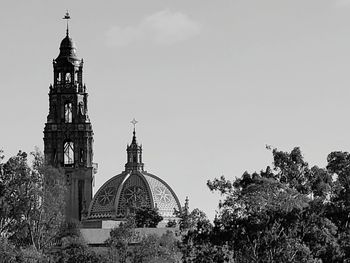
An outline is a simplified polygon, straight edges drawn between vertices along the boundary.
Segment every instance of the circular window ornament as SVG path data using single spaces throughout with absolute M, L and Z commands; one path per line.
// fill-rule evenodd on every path
M 115 189 L 113 187 L 109 187 L 105 189 L 104 189 L 100 195 L 98 199 L 98 203 L 103 206 L 107 205 L 108 204 L 113 200 L 115 193 Z
M 124 197 L 127 204 L 132 205 L 138 207 L 143 206 L 147 204 L 147 195 L 144 189 L 140 187 L 136 186 L 132 186 L 124 190 Z
M 155 191 L 155 195 L 157 200 L 162 203 L 169 204 L 171 201 L 172 196 L 170 192 L 166 187 L 162 186 L 156 186 L 154 190 Z

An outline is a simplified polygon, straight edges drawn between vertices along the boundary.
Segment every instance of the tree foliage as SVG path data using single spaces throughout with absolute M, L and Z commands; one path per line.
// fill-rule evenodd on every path
M 73 221 L 69 220 L 62 223 L 59 228 L 59 231 L 56 236 L 55 244 L 48 253 L 49 262 L 64 263 L 70 263 L 81 262 L 94 263 L 107 262 L 107 259 L 101 255 L 96 254 L 92 249 L 88 247 L 82 236 L 80 232 L 80 223 L 77 221 Z
M 154 208 L 146 207 L 140 207 L 136 209 L 135 216 L 135 221 L 136 227 L 140 227 L 142 228 L 146 227 L 151 228 L 156 228 L 159 222 L 163 221 L 163 217 L 159 214 L 158 209 Z
M 1 244 L 3 251 L 8 257 L 5 262 L 11 262 L 12 258 L 16 258 L 15 262 L 45 262 L 45 253 L 50 249 L 59 230 L 59 226 L 63 222 L 64 218 L 66 187 L 64 174 L 60 171 L 52 167 L 45 165 L 43 155 L 36 149 L 31 155 L 32 163 L 30 164 L 28 160 L 28 156 L 25 152 L 19 151 L 17 155 L 9 158 L 6 162 L 3 162 L 4 158 L 3 152 L 0 150 L 0 235 L 2 239 Z
M 1 255 L 0 259 L 0 263 L 13 263 L 17 261 L 16 259 L 18 254 L 15 249 L 15 247 L 11 244 L 9 242 L 6 237 L 0 237 L 0 255 Z
M 110 253 L 109 258 L 113 261 L 119 260 L 120 263 L 125 263 L 130 254 L 129 252 L 130 244 L 135 237 L 135 229 L 136 225 L 134 217 L 129 216 L 126 221 L 121 223 L 116 227 L 112 229 L 110 233 L 110 237 L 106 240 L 106 244 L 110 247 L 109 255 Z
M 209 189 L 220 193 L 223 197 L 219 204 L 219 210 L 212 224 L 201 210 L 197 209 L 190 211 L 188 198 L 183 208 L 174 213 L 179 219 L 177 223 L 183 235 L 181 245 L 170 231 L 161 237 L 154 235 L 143 236 L 137 246 L 130 246 L 136 239 L 135 227 L 155 227 L 162 219 L 155 209 L 141 208 L 132 216 L 118 227 L 112 230 L 106 244 L 109 248 L 108 257 L 99 255 L 89 248 L 82 238 L 77 224 L 73 222 L 65 222 L 63 217 L 65 193 L 65 178 L 61 171 L 44 165 L 42 155 L 37 151 L 32 153 L 33 164 L 29 165 L 27 153 L 21 152 L 4 162 L 3 152 L 0 150 L 0 244 L 1 262 L 82 262 L 178 262 L 181 248 L 182 262 L 303 262 L 307 263 L 320 262 L 350 262 L 350 154 L 346 152 L 333 152 L 328 155 L 326 168 L 311 167 L 304 159 L 299 148 L 294 148 L 290 153 L 272 149 L 273 164 L 258 172 L 251 173 L 245 172 L 241 177 L 228 180 L 223 176 L 207 182 Z M 174 226 L 174 221 L 167 226 Z
M 341 152 L 333 152 L 328 157 L 328 164 L 326 168 L 310 167 L 303 157 L 299 148 L 295 148 L 290 152 L 273 150 L 273 166 L 252 174 L 245 172 L 241 177 L 231 181 L 222 176 L 207 183 L 210 190 L 220 192 L 223 198 L 219 205 L 219 213 L 215 218 L 213 227 L 197 228 L 188 232 L 184 239 L 184 262 L 200 262 L 200 258 L 207 258 L 207 262 L 344 262 L 350 259 L 350 243 L 348 226 L 350 218 L 350 154 Z
M 13 244 L 19 248 L 26 248 L 30 247 L 37 251 L 43 251 L 50 246 L 64 218 L 65 198 L 66 189 L 64 176 L 62 172 L 52 167 L 44 165 L 44 159 L 42 154 L 37 150 L 31 153 L 33 161 L 29 166 L 28 155 L 24 152 L 20 151 L 16 156 L 11 157 L 5 162 L 0 162 L 0 235 L 7 238 Z M 3 157 L 1 153 L 1 159 L 3 161 Z
M 109 248 L 109 262 L 136 262 L 134 263 L 142 262 L 170 262 L 180 262 L 179 242 L 171 231 L 168 231 L 161 236 L 154 234 L 141 235 L 141 239 L 135 230 L 136 224 L 134 216 L 129 216 L 125 222 L 116 227 L 111 230 L 110 235 L 106 242 Z
M 184 233 L 190 230 L 197 229 L 208 226 L 210 226 L 210 222 L 206 216 L 206 214 L 202 211 L 200 209 L 196 208 L 194 210 L 190 211 L 189 206 L 189 200 L 190 199 L 186 198 L 184 206 L 179 210 L 174 209 L 174 214 L 179 220 L 178 224 L 181 231 Z
M 151 234 L 143 237 L 141 241 L 133 250 L 130 257 L 131 261 L 136 263 L 139 262 L 147 262 L 152 263 L 159 262 L 159 263 L 163 262 L 167 262 L 171 263 L 180 262 L 180 257 L 178 245 L 179 241 L 175 238 L 173 233 L 169 230 L 168 232 L 159 237 L 157 234 Z

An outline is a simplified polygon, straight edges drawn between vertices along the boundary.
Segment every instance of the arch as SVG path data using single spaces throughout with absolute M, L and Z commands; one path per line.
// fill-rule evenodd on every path
M 74 145 L 73 141 L 69 140 L 66 140 L 64 143 L 64 150 L 63 148 L 64 156 L 64 165 L 66 166 L 70 166 L 74 164 Z
M 84 161 L 84 150 L 82 147 L 80 150 L 79 159 L 80 163 L 83 163 Z
M 115 215 L 110 211 L 114 211 L 116 210 L 112 208 L 116 206 L 115 203 L 117 198 L 115 197 L 113 201 L 109 205 L 102 207 L 98 204 L 99 199 L 103 192 L 105 188 L 113 187 L 117 191 L 116 196 L 120 196 L 121 187 L 124 183 L 127 177 L 128 177 L 128 173 L 124 172 L 111 178 L 100 187 L 94 196 L 93 200 L 90 203 L 88 211 L 88 217 L 99 217 L 103 215 L 102 217 L 110 218 L 110 217 Z
M 60 78 L 60 73 L 59 72 L 55 74 L 56 79 L 56 83 L 60 83 L 61 79 Z
M 124 216 L 127 214 L 127 210 L 132 213 L 133 207 L 147 206 L 154 209 L 154 202 L 151 190 L 147 181 L 145 177 L 139 172 L 135 171 L 130 173 L 125 177 L 118 190 L 115 201 L 115 208 L 118 216 Z M 132 204 L 128 202 L 130 197 L 135 198 L 135 203 Z M 127 194 L 129 190 L 129 197 L 128 199 Z
M 72 123 L 72 114 L 73 116 L 72 111 L 73 113 L 72 104 L 71 102 L 66 102 L 64 105 L 64 117 L 65 123 Z

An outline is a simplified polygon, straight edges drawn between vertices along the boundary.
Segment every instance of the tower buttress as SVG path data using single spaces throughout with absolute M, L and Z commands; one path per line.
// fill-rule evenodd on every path
M 76 47 L 69 35 L 68 28 L 68 20 L 70 18 L 68 11 L 63 19 L 67 19 L 67 29 L 65 38 L 61 41 L 59 54 L 57 58 L 53 60 L 53 83 L 49 88 L 49 112 L 44 130 L 44 153 L 46 163 L 55 167 L 62 167 L 66 176 L 68 187 L 68 191 L 66 199 L 66 217 L 81 220 L 83 210 L 88 206 L 92 198 L 92 192 L 94 177 L 95 165 L 93 162 L 93 132 L 87 109 L 88 96 L 85 85 L 83 83 L 83 59 L 79 59 L 76 54 Z

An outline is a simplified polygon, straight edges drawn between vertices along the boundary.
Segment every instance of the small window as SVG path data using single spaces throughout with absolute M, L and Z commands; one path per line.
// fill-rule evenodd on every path
M 70 83 L 71 81 L 71 74 L 70 73 L 66 73 L 65 78 L 66 83 Z
M 72 141 L 68 141 L 64 143 L 64 164 L 66 165 L 70 165 L 74 164 L 74 143 Z
M 53 149 L 52 158 L 52 163 L 55 164 L 56 164 L 57 160 L 57 155 L 56 157 L 57 152 L 56 154 L 56 149 Z
M 78 82 L 78 72 L 75 72 L 75 82 Z
M 80 149 L 80 162 L 83 163 L 84 159 L 84 150 L 82 149 Z
M 62 81 L 62 73 L 60 72 L 57 73 L 57 79 L 56 77 L 57 83 L 61 83 Z
M 70 103 L 66 103 L 64 106 L 65 122 L 66 123 L 71 123 L 72 121 L 72 103 L 68 102 Z

